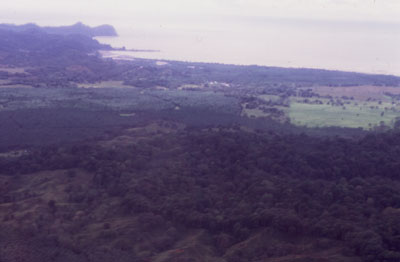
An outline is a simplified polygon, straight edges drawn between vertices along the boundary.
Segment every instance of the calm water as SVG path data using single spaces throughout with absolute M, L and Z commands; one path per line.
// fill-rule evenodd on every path
M 176 26 L 116 26 L 120 37 L 102 37 L 96 38 L 101 42 L 110 44 L 115 47 L 120 47 L 124 46 L 129 49 L 146 49 L 161 50 L 158 52 L 113 52 L 112 56 L 119 56 L 201 62 L 213 62 L 233 64 L 254 64 L 272 66 L 320 68 L 362 72 L 400 75 L 400 31 L 396 25 L 391 25 L 360 23 L 337 23 L 305 21 L 247 21 L 239 23 L 233 22 L 215 25 L 211 24 L 201 24 L 196 27 L 182 25 Z

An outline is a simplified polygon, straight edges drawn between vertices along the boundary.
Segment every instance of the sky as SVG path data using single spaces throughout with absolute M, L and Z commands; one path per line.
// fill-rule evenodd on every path
M 229 17 L 241 18 L 252 17 L 265 17 L 274 18 L 343 21 L 362 21 L 388 23 L 400 23 L 400 0 L 394 0 L 144 0 L 34 0 L 11 0 L 3 4 L 0 12 L 3 22 L 21 23 L 35 21 L 44 25 L 56 25 L 76 22 L 77 20 L 92 24 L 104 22 L 109 23 L 122 21 L 128 18 L 143 22 L 166 23 L 182 19 L 186 21 L 190 19 L 213 18 L 229 19 Z

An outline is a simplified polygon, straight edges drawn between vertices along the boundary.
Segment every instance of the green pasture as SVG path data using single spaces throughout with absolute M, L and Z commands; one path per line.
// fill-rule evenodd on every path
M 387 102 L 380 103 L 376 102 L 347 101 L 348 104 L 344 104 L 343 106 L 334 105 L 328 105 L 326 100 L 322 100 L 324 104 L 316 104 L 306 103 L 294 100 L 290 104 L 288 115 L 293 124 L 311 127 L 318 127 L 335 126 L 356 128 L 360 127 L 365 129 L 369 129 L 375 126 L 379 126 L 381 122 L 388 126 L 393 125 L 394 119 L 400 115 L 400 107 Z

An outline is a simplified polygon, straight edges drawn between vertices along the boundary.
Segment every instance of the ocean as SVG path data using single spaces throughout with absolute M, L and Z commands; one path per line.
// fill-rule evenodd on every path
M 377 24 L 365 22 L 344 22 L 280 20 L 267 20 L 215 23 L 200 23 L 195 26 L 191 25 L 151 25 L 145 26 L 124 24 L 115 26 L 120 36 L 116 37 L 96 37 L 100 42 L 110 44 L 114 47 L 123 47 L 127 49 L 144 50 L 157 50 L 157 52 L 115 51 L 108 53 L 109 57 L 128 59 L 133 57 L 166 60 L 173 60 L 193 62 L 206 62 L 245 65 L 257 65 L 299 68 L 317 68 L 379 74 L 391 74 L 400 76 L 400 31 L 398 26 L 393 24 Z

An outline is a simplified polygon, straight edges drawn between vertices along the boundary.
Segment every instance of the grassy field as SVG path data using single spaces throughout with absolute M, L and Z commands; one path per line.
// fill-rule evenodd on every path
M 327 104 L 325 100 L 319 99 L 323 101 L 323 104 L 316 104 L 306 103 L 294 100 L 290 105 L 288 112 L 289 118 L 293 124 L 311 127 L 335 126 L 356 128 L 360 127 L 366 129 L 370 129 L 383 123 L 387 126 L 392 126 L 396 117 L 400 116 L 400 107 L 387 102 L 380 103 L 376 102 L 364 102 L 352 101 L 342 106 Z
M 91 83 L 87 84 L 78 84 L 78 87 L 83 88 L 111 88 L 109 87 L 118 88 L 133 88 L 133 86 L 125 85 L 124 86 L 123 81 L 104 81 L 100 82 L 92 84 Z
M 285 98 L 275 95 L 260 95 L 259 98 L 267 102 L 269 107 L 274 107 L 285 114 L 279 120 L 284 121 L 288 120 L 294 125 L 310 127 L 328 127 L 332 126 L 354 128 L 362 128 L 366 130 L 373 129 L 382 125 L 392 127 L 398 117 L 400 117 L 400 102 L 385 93 L 400 94 L 400 88 L 392 87 L 370 86 L 336 87 L 321 86 L 312 88 L 313 92 L 320 96 L 306 97 L 293 96 Z M 262 110 L 263 106 L 262 103 L 256 107 L 247 108 L 247 103 L 242 103 L 242 116 L 255 118 L 272 117 L 271 114 Z

